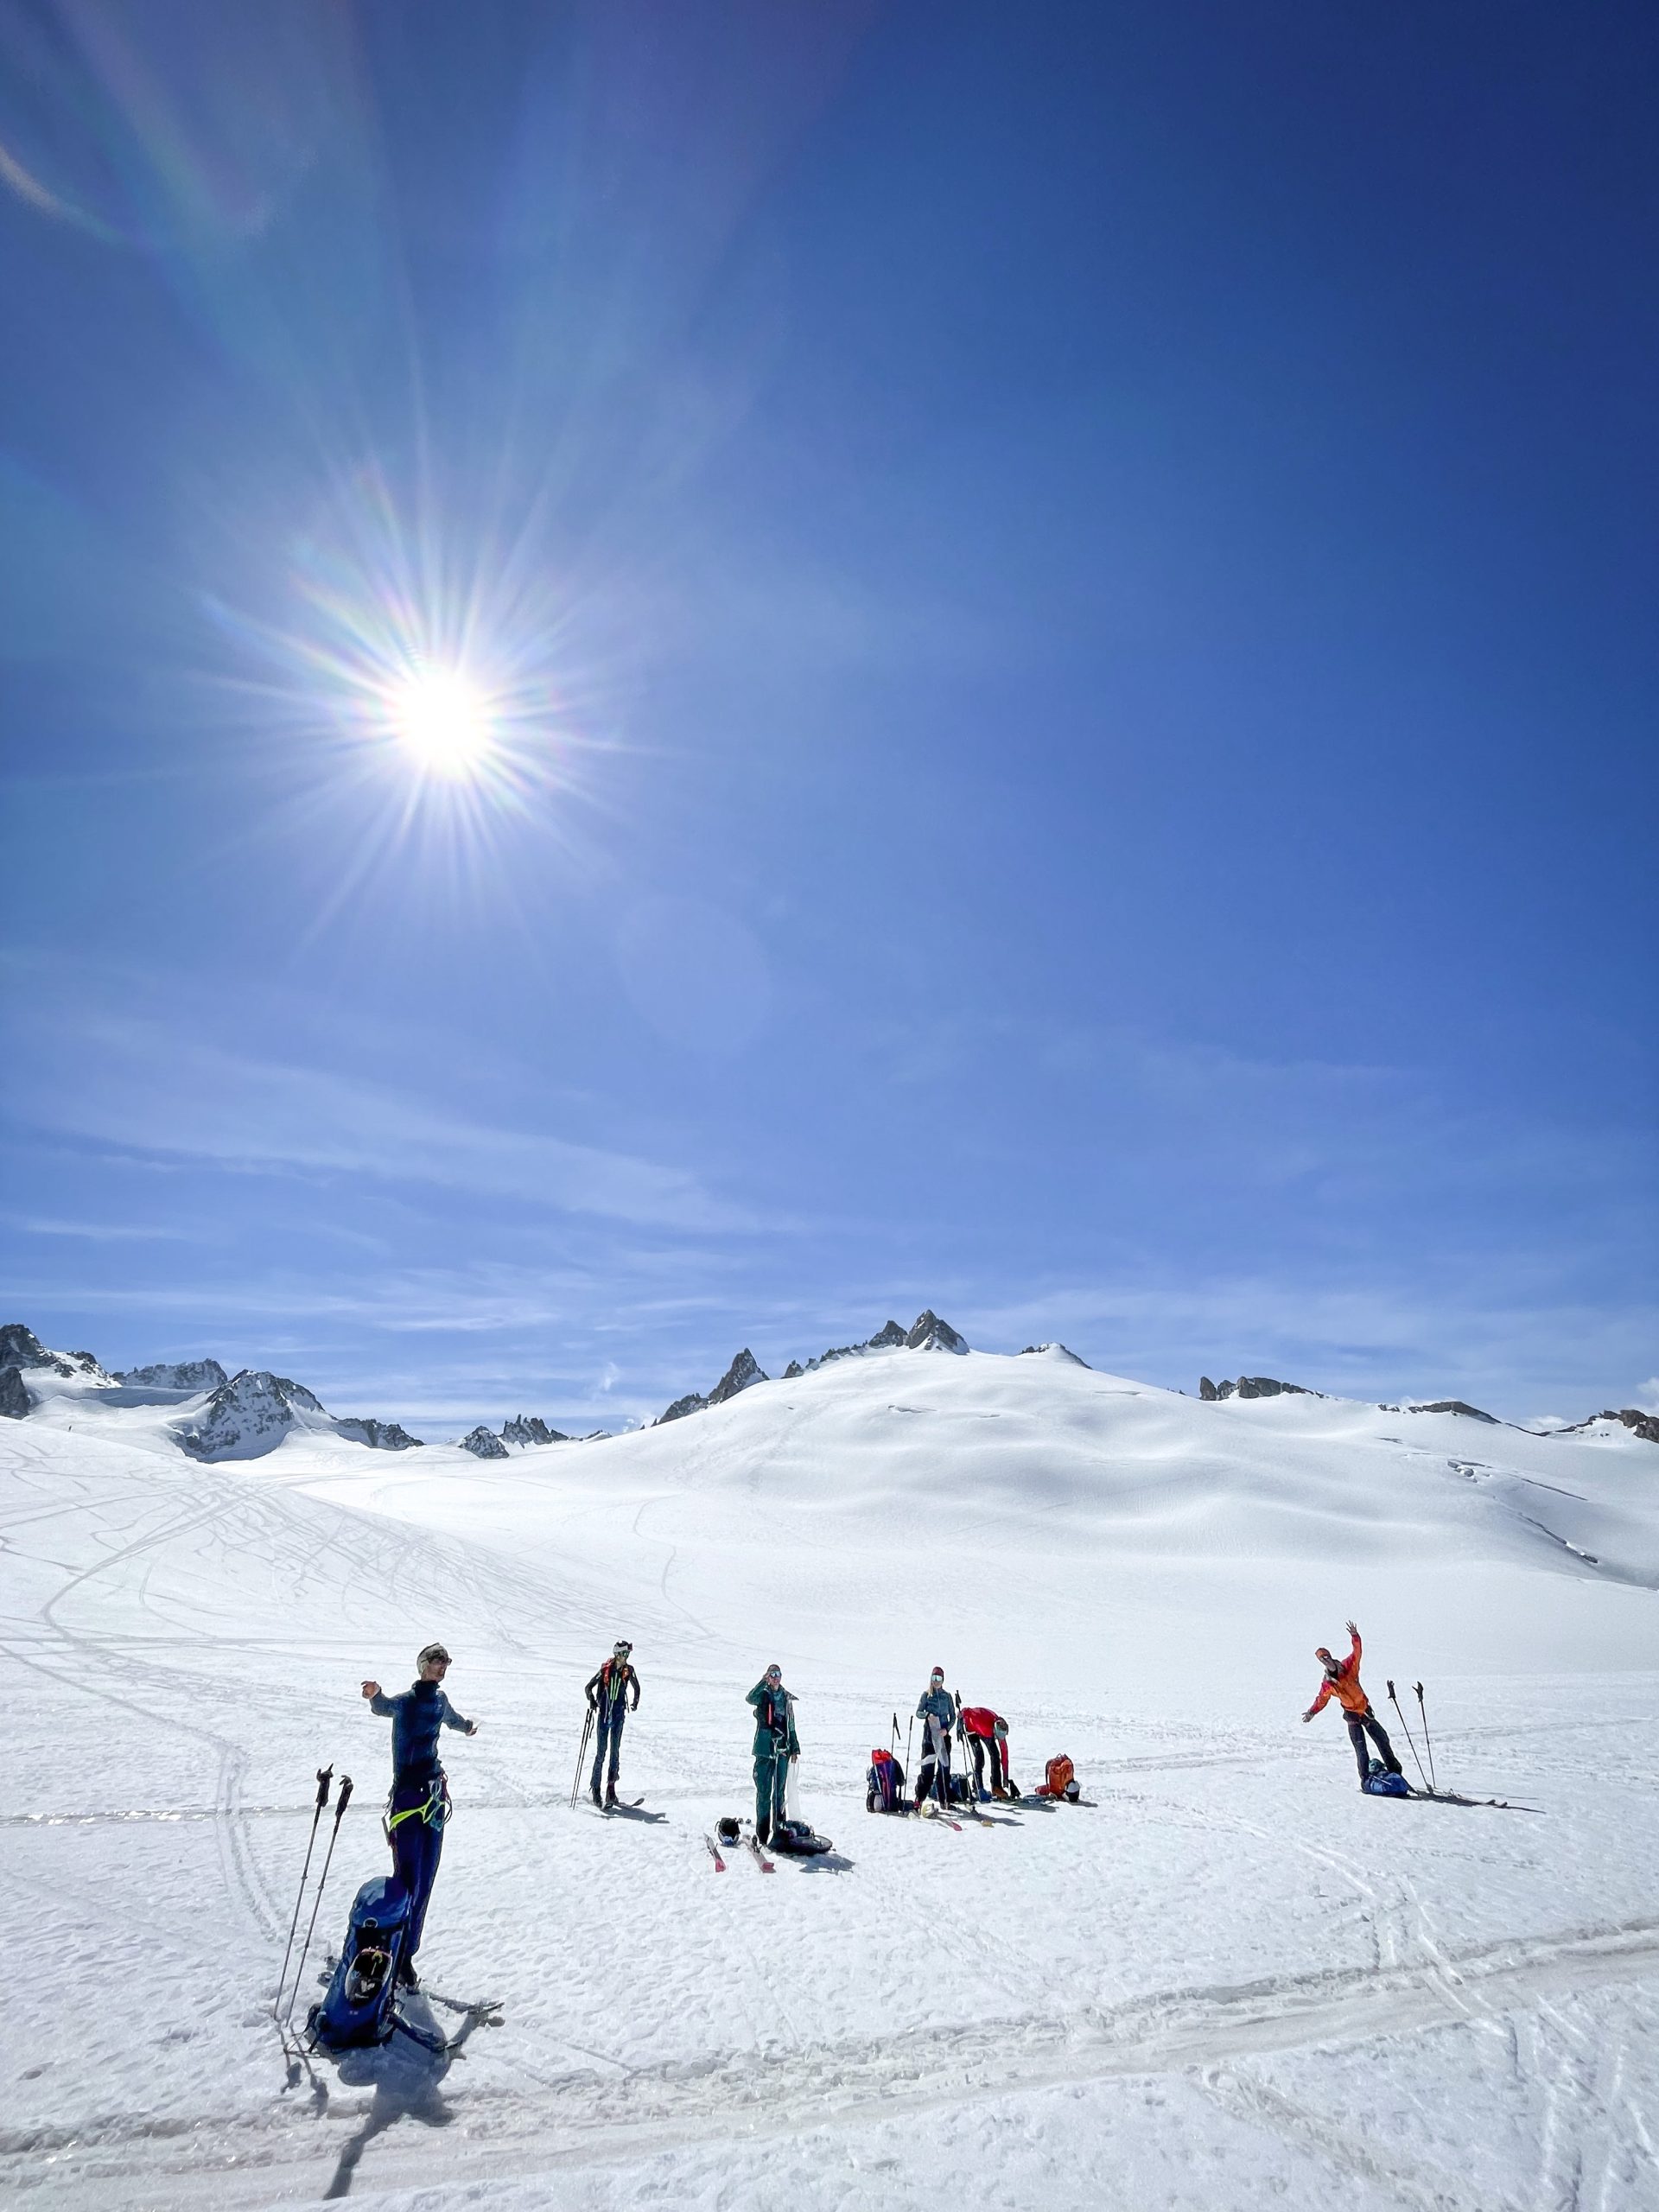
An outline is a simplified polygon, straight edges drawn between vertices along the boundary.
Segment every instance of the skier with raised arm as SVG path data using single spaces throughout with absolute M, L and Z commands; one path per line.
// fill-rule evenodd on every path
M 625 1639 L 616 1642 L 612 1656 L 603 1663 L 584 1688 L 588 1706 L 594 1719 L 597 1745 L 590 1777 L 590 1796 L 594 1805 L 601 1805 L 601 1774 L 608 1750 L 609 1760 L 602 1802 L 607 1810 L 615 1808 L 623 1727 L 627 1713 L 638 1710 L 640 1696 L 640 1681 L 631 1662 L 632 1643 Z
M 757 1715 L 753 1749 L 756 1797 L 755 1833 L 762 1847 L 771 1843 L 776 1826 L 785 1817 L 785 1794 L 791 1762 L 801 1754 L 793 1719 L 793 1700 L 783 1687 L 781 1666 L 773 1662 L 746 1699 Z
M 1387 1773 L 1396 1776 L 1402 1772 L 1385 1729 L 1376 1716 L 1358 1677 L 1363 1643 L 1357 1626 L 1351 1619 L 1346 1623 L 1352 1647 L 1347 1658 L 1338 1662 L 1325 1647 L 1319 1647 L 1314 1654 L 1324 1668 L 1324 1681 L 1313 1703 L 1301 1717 L 1304 1723 L 1310 1722 L 1333 1696 L 1341 1707 L 1358 1768 L 1360 1789 L 1364 1789 L 1371 1764 L 1365 1738 L 1369 1735 L 1381 1754 Z
M 399 1968 L 399 1980 L 410 1989 L 420 1986 L 414 1964 L 441 1856 L 443 1829 L 451 1811 L 446 1776 L 436 1754 L 440 1732 L 444 1726 L 474 1736 L 479 1724 L 462 1717 L 449 1702 L 442 1686 L 451 1658 L 442 1643 L 433 1643 L 417 1655 L 417 1678 L 407 1692 L 388 1696 L 375 1680 L 364 1680 L 360 1693 L 375 1713 L 392 1719 L 393 1783 L 384 1822 L 397 1872 L 410 1897 L 408 1934 Z
M 949 1808 L 952 1732 L 957 1714 L 955 1702 L 944 1686 L 944 1669 L 937 1666 L 931 1670 L 928 1688 L 920 1698 L 915 1717 L 924 1722 L 924 1745 L 916 1777 L 915 1804 L 919 1812 L 931 1790 L 943 1810 Z

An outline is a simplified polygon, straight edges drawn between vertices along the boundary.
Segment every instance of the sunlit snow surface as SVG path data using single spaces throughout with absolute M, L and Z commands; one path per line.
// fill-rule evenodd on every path
M 451 1448 L 388 1454 L 302 1433 L 260 1461 L 194 1465 L 168 1439 L 180 1407 L 108 1402 L 73 1385 L 0 1434 L 0 1602 L 10 1740 L 3 1842 L 8 2030 L 0 2055 L 0 2175 L 22 2204 L 155 2207 L 315 2202 L 329 2195 L 414 2208 L 932 2206 L 954 2191 L 1005 2208 L 1651 2208 L 1659 2129 L 1659 1449 L 1615 1430 L 1567 1440 L 1305 1397 L 1207 1405 L 1048 1357 L 962 1358 L 893 1351 L 770 1384 L 661 1431 L 481 1464 Z M 321 1925 L 333 1944 L 356 1884 L 379 1869 L 389 1733 L 357 1694 L 365 1674 L 401 1686 L 431 1636 L 454 1653 L 448 1691 L 481 1731 L 447 1751 L 456 1807 L 421 1964 L 436 1991 L 501 2003 L 447 2068 L 407 2043 L 289 2076 L 269 2012 L 321 1763 L 357 1776 Z M 1017 1778 L 1069 1751 L 1094 1802 L 955 1832 L 865 1814 L 863 1767 L 940 1662 L 963 1694 L 1009 1716 Z M 1301 1727 L 1320 1643 L 1353 1613 L 1364 1629 L 1371 1694 L 1425 1679 L 1442 1783 L 1544 1807 L 1543 1814 L 1365 1799 L 1335 1713 Z M 803 1809 L 838 1846 L 830 1863 L 713 1872 L 702 1832 L 749 1801 L 747 1689 L 775 1657 L 798 1699 Z M 666 1821 L 626 1824 L 568 1808 L 585 1680 L 618 1634 L 631 1635 L 645 1688 L 623 1777 Z

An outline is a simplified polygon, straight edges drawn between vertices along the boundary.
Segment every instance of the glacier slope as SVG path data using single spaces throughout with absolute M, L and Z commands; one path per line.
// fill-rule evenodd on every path
M 987 2182 L 1001 2204 L 1632 2206 L 1652 2201 L 1659 1929 L 1652 1883 L 1655 1704 L 1659 1702 L 1659 1452 L 1628 1436 L 1557 1438 L 1300 1396 L 1209 1406 L 1046 1354 L 1012 1359 L 891 1351 L 765 1385 L 664 1429 L 484 1464 L 452 1447 L 384 1455 L 302 1430 L 259 1461 L 194 1464 L 168 1438 L 184 1408 L 63 1386 L 25 1422 L 0 1428 L 0 1656 L 16 1738 L 4 1865 L 11 1957 L 0 2171 L 44 2204 L 278 2203 L 346 2193 L 413 2205 L 908 2205 Z M 445 2069 L 405 2045 L 288 2078 L 267 2012 L 308 1825 L 311 1769 L 329 1759 L 359 1777 L 321 1926 L 334 1941 L 353 1885 L 385 1863 L 376 1820 L 388 1745 L 355 1693 L 364 1673 L 399 1682 L 428 1636 L 450 1645 L 454 1701 L 484 1725 L 448 1759 L 457 1804 L 422 1962 L 440 1992 L 499 1996 L 505 2016 Z M 1003 1815 L 1007 1833 L 874 1821 L 862 1809 L 863 1764 L 939 1660 L 964 1694 L 1009 1714 L 1017 1775 L 1071 1751 L 1096 1807 Z M 1296 1725 L 1316 1678 L 1309 1651 L 1352 1611 L 1366 1630 L 1368 1685 L 1427 1678 L 1443 1779 L 1545 1806 L 1539 1815 L 1365 1800 L 1336 1720 Z M 773 1656 L 800 1698 L 803 1806 L 851 1866 L 712 1873 L 700 1831 L 748 1799 L 747 1688 Z M 623 1824 L 567 1808 L 583 1681 L 618 1632 L 632 1636 L 646 1690 L 624 1770 L 666 1821 Z

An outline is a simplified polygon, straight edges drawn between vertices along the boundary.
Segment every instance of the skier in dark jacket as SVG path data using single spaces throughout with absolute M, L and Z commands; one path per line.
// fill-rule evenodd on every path
M 1365 1740 L 1368 1733 L 1381 1754 L 1387 1773 L 1398 1776 L 1402 1771 L 1383 1726 L 1375 1715 L 1357 1675 L 1363 1649 L 1359 1631 L 1352 1620 L 1345 1624 L 1351 1636 L 1351 1653 L 1339 1663 L 1324 1646 L 1314 1652 L 1324 1668 L 1324 1681 L 1312 1705 L 1301 1716 L 1304 1722 L 1310 1722 L 1333 1696 L 1341 1707 L 1358 1769 L 1360 1787 L 1364 1789 L 1371 1764 Z
M 393 1783 L 385 1821 L 397 1873 L 410 1898 L 409 1936 L 400 1967 L 400 1980 L 411 1989 L 420 1986 L 414 1964 L 441 1856 L 443 1828 L 450 1812 L 447 1780 L 436 1752 L 440 1732 L 444 1726 L 475 1735 L 478 1726 L 453 1708 L 442 1687 L 450 1658 L 442 1643 L 432 1643 L 418 1654 L 418 1677 L 407 1692 L 388 1696 L 373 1679 L 362 1681 L 361 1693 L 375 1713 L 393 1719 Z
M 627 1712 L 638 1710 L 641 1691 L 640 1680 L 630 1662 L 632 1643 L 619 1639 L 611 1658 L 605 1662 L 586 1685 L 585 1693 L 589 1708 L 595 1717 L 597 1747 L 591 1774 L 590 1795 L 595 1806 L 601 1803 L 601 1771 L 609 1751 L 608 1774 L 602 1802 L 607 1808 L 615 1807 L 623 1727 Z
M 783 1687 L 781 1668 L 774 1662 L 746 1699 L 755 1710 L 756 1724 L 753 1749 L 756 1797 L 755 1829 L 761 1844 L 770 1844 L 775 1826 L 785 1817 L 785 1792 L 791 1760 L 799 1758 L 800 1749 L 793 1719 L 793 1700 Z
M 943 1808 L 950 1804 L 952 1734 L 957 1717 L 956 1703 L 945 1688 L 944 1669 L 936 1666 L 931 1671 L 929 1686 L 918 1702 L 915 1716 L 925 1723 L 923 1753 L 918 1766 L 915 1801 L 918 1811 L 931 1790 Z

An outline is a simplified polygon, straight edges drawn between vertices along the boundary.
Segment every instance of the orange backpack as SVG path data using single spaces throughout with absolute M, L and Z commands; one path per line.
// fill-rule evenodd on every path
M 1068 1785 L 1075 1779 L 1075 1769 L 1070 1758 L 1063 1754 L 1047 1760 L 1045 1773 L 1045 1794 L 1052 1797 L 1064 1797 Z

